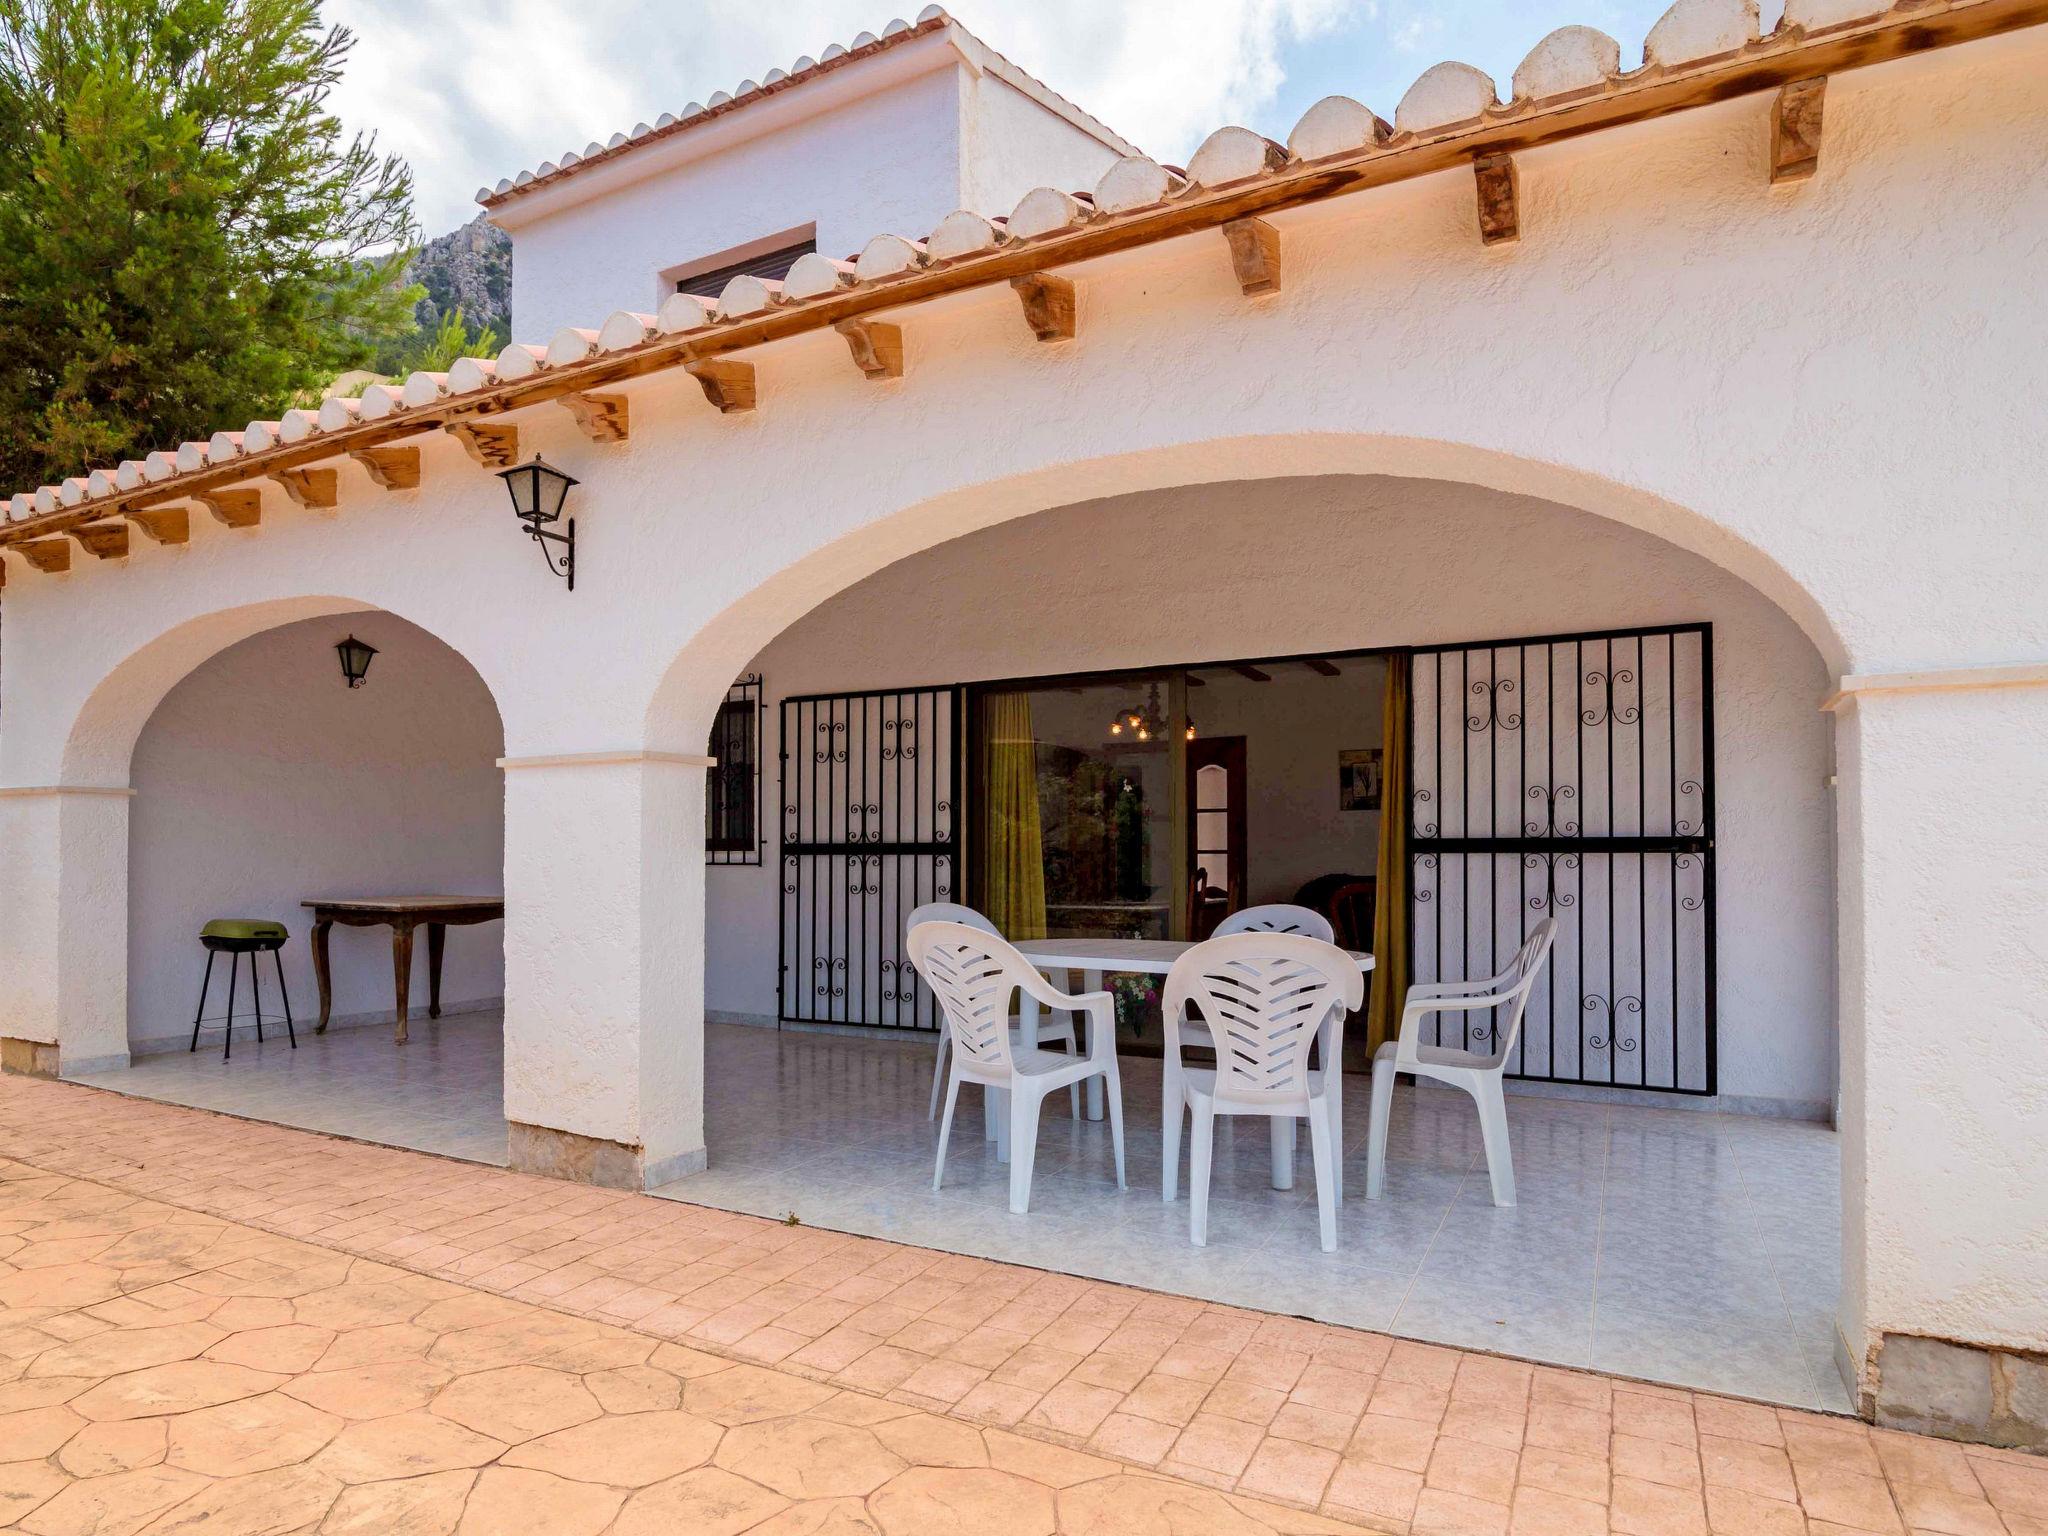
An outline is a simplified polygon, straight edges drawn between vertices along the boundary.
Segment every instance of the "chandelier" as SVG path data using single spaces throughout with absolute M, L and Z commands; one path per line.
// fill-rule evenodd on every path
M 1166 739 L 1169 723 L 1161 706 L 1159 685 L 1155 682 L 1149 686 L 1145 700 L 1119 709 L 1112 718 L 1108 730 L 1112 738 L 1146 743 Z M 1194 723 L 1190 719 L 1185 726 L 1185 739 L 1194 740 L 1197 734 Z

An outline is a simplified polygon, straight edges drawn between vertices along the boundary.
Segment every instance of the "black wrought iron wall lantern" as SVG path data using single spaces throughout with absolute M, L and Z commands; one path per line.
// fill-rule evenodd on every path
M 550 525 L 559 522 L 568 490 L 580 482 L 548 464 L 537 455 L 528 463 L 498 472 L 507 485 L 517 516 L 538 546 L 552 571 L 565 579 L 571 592 L 574 586 L 575 519 L 568 519 L 565 532 L 551 532 Z M 560 559 L 549 549 L 550 543 L 561 547 Z
M 339 656 L 346 684 L 351 689 L 363 687 L 371 660 L 377 652 L 376 648 L 358 639 L 351 634 L 341 642 L 337 642 L 335 648 Z

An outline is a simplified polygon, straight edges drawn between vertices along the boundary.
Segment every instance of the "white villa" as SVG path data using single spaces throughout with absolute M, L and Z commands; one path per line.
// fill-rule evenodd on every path
M 1582 26 L 1547 36 L 1507 82 L 1441 62 L 1384 112 L 1332 96 L 1279 141 L 1222 126 L 1180 167 L 1159 163 L 932 9 L 500 182 L 478 199 L 514 241 L 514 346 L 0 500 L 0 1059 L 9 1070 L 919 1244 L 1998 1443 L 2048 1449 L 2048 13 L 2039 0 L 1793 0 L 1761 35 L 1756 0 L 1679 0 L 1636 49 Z M 1310 908 L 1374 968 L 1346 1026 L 1335 1250 L 1321 1247 L 1310 1144 L 1219 1121 L 1207 1246 L 1191 1245 L 1188 1192 L 1163 1201 L 1161 978 L 1114 960 L 1209 937 L 1233 912 L 1275 902 Z M 1011 1146 L 969 1088 L 934 1190 L 933 1066 L 943 1016 L 905 946 L 913 907 L 963 902 L 1040 951 L 1053 986 L 1115 994 L 1128 1189 L 1118 1189 L 1099 1097 L 1047 1098 L 1028 1213 L 1007 1205 Z M 1547 921 L 1558 934 L 1502 1066 L 1519 1199 L 1496 1204 L 1471 1099 L 1406 1079 L 1375 1124 L 1370 1064 L 1413 984 L 1484 980 Z M 535 455 L 572 477 L 556 523 L 511 515 Z M 1497 1016 L 1439 1014 L 1428 1039 L 1484 1056 Z M 253 953 L 199 939 L 219 919 L 284 925 Z M 1384 1192 L 1366 1198 L 1371 1136 L 1389 1136 Z

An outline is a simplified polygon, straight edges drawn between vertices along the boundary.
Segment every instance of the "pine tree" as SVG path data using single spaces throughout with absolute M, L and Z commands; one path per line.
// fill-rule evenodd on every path
M 398 277 L 413 237 L 409 169 L 360 134 L 348 139 L 324 106 L 353 42 L 346 28 L 321 28 L 316 0 L 0 0 L 0 488 L 26 488 L 281 410 L 411 326 L 411 293 Z

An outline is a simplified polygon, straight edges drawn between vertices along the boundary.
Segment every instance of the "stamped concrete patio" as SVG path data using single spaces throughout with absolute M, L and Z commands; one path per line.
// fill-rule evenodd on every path
M 706 1042 L 710 1168 L 661 1191 L 693 1204 L 899 1241 L 1419 1339 L 1837 1413 L 1852 1406 L 1831 1354 L 1840 1260 L 1838 1139 L 1817 1124 L 1516 1095 L 1510 1100 L 1521 1204 L 1510 1211 L 1491 1206 L 1475 1116 L 1461 1094 L 1401 1087 L 1397 1095 L 1386 1198 L 1362 1200 L 1369 1078 L 1347 1079 L 1349 1162 L 1354 1175 L 1334 1255 L 1319 1251 L 1307 1137 L 1300 1138 L 1294 1190 L 1272 1191 L 1264 1130 L 1229 1124 L 1219 1132 L 1210 1246 L 1189 1246 L 1186 1198 L 1169 1207 L 1159 1201 L 1158 1062 L 1132 1057 L 1124 1075 L 1131 1189 L 1114 1189 L 1105 1123 L 1073 1120 L 1058 1097 L 1042 1126 L 1031 1213 L 1006 1211 L 1007 1170 L 982 1138 L 979 1095 L 965 1094 L 942 1191 L 929 1187 L 938 1127 L 926 1118 L 932 1043 L 712 1024 Z M 212 1050 L 141 1057 L 133 1068 L 85 1080 L 129 1094 L 498 1165 L 505 1161 L 500 1015 L 490 1012 L 416 1023 L 411 1044 L 396 1050 L 382 1027 L 239 1045 L 232 1061 Z
M 599 1191 L 59 1084 L 0 1078 L 0 1227 L 0 1517 L 37 1536 L 89 1531 L 831 1531 L 1238 1532 L 1331 1530 L 1796 1533 L 2048 1533 L 2048 1467 L 2033 1457 L 1871 1430 L 1857 1422 L 1524 1363 L 633 1195 Z

